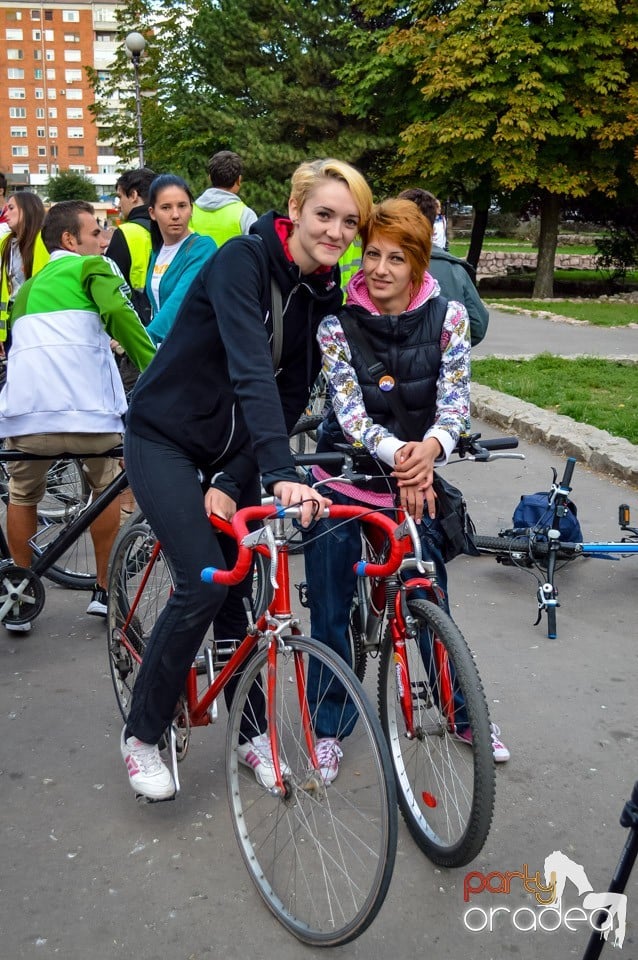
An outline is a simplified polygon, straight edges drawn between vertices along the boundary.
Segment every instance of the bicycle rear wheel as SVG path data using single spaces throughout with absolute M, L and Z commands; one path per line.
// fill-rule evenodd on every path
M 110 564 L 108 594 L 107 635 L 109 665 L 118 707 L 124 719 L 128 717 L 133 687 L 138 674 L 141 661 L 150 634 L 173 589 L 174 581 L 170 563 L 162 552 L 150 527 L 138 512 L 133 521 L 120 530 L 114 545 Z
M 250 739 L 263 729 L 252 711 L 248 692 L 256 681 L 266 690 L 268 648 L 261 649 L 248 661 L 230 709 L 226 750 L 227 787 L 233 825 L 244 862 L 263 900 L 280 922 L 298 939 L 311 945 L 330 946 L 347 943 L 361 934 L 375 918 L 386 895 L 394 864 L 397 836 L 396 794 L 387 750 L 379 722 L 353 672 L 325 646 L 305 637 L 286 637 L 284 647 L 277 649 L 272 691 L 276 714 L 276 733 L 283 770 L 285 796 L 276 796 L 258 784 L 252 771 L 239 764 L 237 749 L 241 730 Z M 360 714 L 353 732 L 343 744 L 347 752 L 336 780 L 327 787 L 312 764 L 308 740 L 313 741 L 312 729 L 305 733 L 304 718 L 313 725 L 313 710 L 307 698 L 305 681 L 310 663 L 320 671 L 327 684 L 341 682 Z
M 495 790 L 495 773 L 491 742 L 489 714 L 480 678 L 471 653 L 462 635 L 450 617 L 429 601 L 408 598 L 409 612 L 414 621 L 416 636 L 406 638 L 406 652 L 413 717 L 413 737 L 409 738 L 400 696 L 406 682 L 398 673 L 390 631 L 386 632 L 380 660 L 378 696 L 381 721 L 389 746 L 396 777 L 399 805 L 407 826 L 418 845 L 434 863 L 447 867 L 463 866 L 477 856 L 487 837 L 492 820 Z M 460 720 L 469 732 L 469 742 L 458 738 Z M 465 717 L 458 705 L 464 703 Z

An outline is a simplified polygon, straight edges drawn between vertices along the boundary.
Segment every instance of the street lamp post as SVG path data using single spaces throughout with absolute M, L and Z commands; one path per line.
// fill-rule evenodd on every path
M 138 32 L 131 32 L 126 37 L 124 42 L 127 54 L 131 59 L 134 71 L 135 85 L 136 120 L 137 126 L 137 140 L 139 164 L 140 168 L 145 167 L 144 154 L 144 144 L 142 130 L 141 105 L 141 94 L 139 76 L 139 72 L 141 56 L 146 46 L 146 41 L 142 34 Z

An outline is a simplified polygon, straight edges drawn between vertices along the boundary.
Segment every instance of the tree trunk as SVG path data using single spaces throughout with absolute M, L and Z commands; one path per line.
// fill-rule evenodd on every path
M 559 195 L 544 190 L 541 197 L 540 218 L 540 232 L 536 276 L 533 292 L 533 299 L 553 298 L 554 271 L 558 232 L 559 219 L 562 203 Z
M 487 224 L 488 212 L 488 208 L 482 209 L 475 207 L 469 248 L 466 260 L 476 269 L 477 269 Z

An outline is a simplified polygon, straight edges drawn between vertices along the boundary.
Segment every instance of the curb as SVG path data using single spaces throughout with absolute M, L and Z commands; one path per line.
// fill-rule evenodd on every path
M 595 471 L 612 476 L 638 488 L 638 447 L 625 439 L 612 436 L 606 431 L 580 423 L 564 415 L 550 413 L 534 405 L 472 381 L 471 388 L 471 412 L 473 417 L 485 420 L 518 437 L 548 446 L 565 456 L 572 456 Z

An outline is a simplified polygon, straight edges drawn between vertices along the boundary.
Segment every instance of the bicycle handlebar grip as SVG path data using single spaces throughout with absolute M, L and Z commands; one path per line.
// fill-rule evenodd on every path
M 564 473 L 561 482 L 561 486 L 566 487 L 570 486 L 574 470 L 576 463 L 576 459 L 572 457 L 569 457 L 566 462 Z
M 314 465 L 342 469 L 345 461 L 345 453 L 328 451 L 330 452 L 303 454 L 294 454 L 293 459 L 296 466 L 310 466 Z
M 479 446 L 487 450 L 500 450 L 517 448 L 519 443 L 518 438 L 514 437 L 498 437 L 500 438 L 480 439 L 477 443 Z

